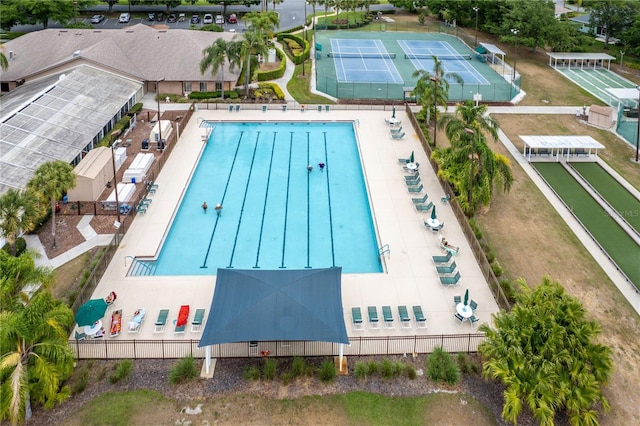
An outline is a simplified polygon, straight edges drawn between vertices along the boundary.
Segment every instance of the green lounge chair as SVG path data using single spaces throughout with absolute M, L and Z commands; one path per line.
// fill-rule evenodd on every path
M 471 299 L 469 303 L 469 305 L 474 312 L 477 309 L 478 305 L 476 301 L 472 299 Z
M 412 202 L 415 204 L 422 204 L 426 202 L 428 198 L 428 194 L 426 194 L 422 197 L 418 198 L 412 198 Z
M 398 310 L 400 322 L 402 328 L 411 328 L 411 324 L 410 319 L 407 308 L 405 305 L 400 305 L 399 307 L 398 305 Z
M 474 326 L 478 324 L 479 318 L 474 315 L 472 315 L 469 319 L 470 322 L 472 326 Z
M 194 332 L 199 332 L 201 329 L 204 317 L 205 311 L 205 309 L 196 309 L 194 317 L 191 323 L 191 331 Z
M 399 163 L 403 164 L 404 165 L 410 162 L 410 159 L 398 158 Z
M 432 209 L 433 205 L 432 201 L 427 204 L 415 204 L 415 206 L 416 210 L 421 211 L 429 211 Z
M 456 306 L 461 303 L 462 303 L 462 296 L 458 295 L 454 295 L 453 299 L 453 303 L 455 307 Z
M 423 313 L 422 309 L 420 305 L 414 305 L 412 308 L 415 320 L 418 328 L 427 328 L 426 321 L 426 319 Z
M 456 323 L 456 325 L 461 326 L 462 324 L 465 320 L 460 314 L 456 313 L 454 315 L 454 320 Z
M 411 193 L 420 193 L 423 189 L 423 185 L 421 184 L 418 186 L 410 186 L 408 187 L 408 191 Z
M 383 317 L 386 329 L 387 328 L 394 328 L 392 311 L 390 306 L 382 306 Z
M 354 330 L 362 330 L 364 329 L 363 324 L 362 315 L 360 307 L 353 307 L 351 311 L 352 311 L 352 322 Z
M 460 279 L 460 275 L 459 271 L 453 276 L 441 276 L 439 277 L 441 284 L 446 286 L 448 285 L 452 286 L 458 284 Z
M 405 132 L 401 132 L 403 133 L 392 133 L 391 135 L 394 140 L 398 140 L 402 139 L 405 135 Z
M 141 204 L 139 204 L 136 209 L 136 211 L 138 214 L 142 214 L 146 213 L 147 207 L 147 205 Z
M 417 171 L 414 173 L 409 175 L 405 175 L 404 178 L 407 181 L 415 180 L 419 178 L 419 171 Z
M 154 333 L 160 333 L 164 332 L 164 331 L 169 313 L 169 309 L 160 309 L 158 317 L 155 323 Z
M 433 262 L 437 264 L 444 264 L 449 262 L 452 257 L 452 253 L 451 252 L 447 252 L 447 254 L 443 256 L 437 255 L 432 257 Z
M 421 184 L 421 180 L 419 176 L 417 179 L 413 180 L 405 180 L 405 184 L 408 186 L 416 186 L 420 184 Z
M 377 312 L 377 308 L 374 306 L 369 306 L 368 309 L 368 317 L 371 329 L 372 328 L 378 328 L 379 324 L 379 320 Z
M 455 261 L 449 265 L 441 266 L 436 266 L 436 271 L 437 269 L 438 274 L 451 274 L 455 271 L 457 266 Z
M 75 339 L 79 341 L 84 340 L 86 339 L 87 335 L 83 332 L 78 332 L 76 329 L 75 334 Z

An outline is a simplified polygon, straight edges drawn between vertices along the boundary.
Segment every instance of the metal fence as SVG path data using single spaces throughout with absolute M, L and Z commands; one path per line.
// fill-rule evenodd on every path
M 344 346 L 343 353 L 347 356 L 369 356 L 374 355 L 387 356 L 391 355 L 432 353 L 435 348 L 440 347 L 450 353 L 473 353 L 478 351 L 478 347 L 486 338 L 484 334 L 475 333 L 473 334 L 400 336 L 378 337 L 352 337 L 349 344 Z M 128 340 L 93 339 L 80 341 L 69 341 L 70 346 L 78 359 L 175 359 L 189 356 L 199 358 L 205 358 L 205 348 L 198 348 L 199 340 Z M 266 353 L 273 357 L 290 357 L 333 356 L 339 354 L 339 343 L 308 341 L 267 341 L 265 342 L 243 342 L 211 345 L 211 354 L 212 358 L 242 358 L 259 357 Z

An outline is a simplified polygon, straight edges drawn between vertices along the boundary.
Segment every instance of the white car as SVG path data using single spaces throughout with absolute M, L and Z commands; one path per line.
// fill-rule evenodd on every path
M 205 14 L 202 22 L 205 25 L 214 23 L 213 22 L 213 15 L 211 14 Z
M 127 23 L 129 22 L 131 18 L 129 13 L 121 13 L 118 21 L 120 23 Z
M 216 15 L 215 22 L 215 23 L 219 25 L 223 25 L 225 22 L 224 16 L 222 15 Z

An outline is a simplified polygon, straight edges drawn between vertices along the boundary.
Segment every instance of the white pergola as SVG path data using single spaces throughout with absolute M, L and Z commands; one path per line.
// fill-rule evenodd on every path
M 593 66 L 593 69 L 596 69 L 598 65 L 605 68 L 605 61 L 606 63 L 606 68 L 610 69 L 611 60 L 615 60 L 616 58 L 610 55 L 602 53 L 563 52 L 548 52 L 549 60 L 549 65 L 556 69 L 558 66 L 571 68 L 572 64 L 577 68 L 579 64 L 580 69 Z
M 635 104 L 636 106 L 640 105 L 640 85 L 636 88 L 606 88 L 605 90 L 613 96 L 618 99 L 622 101 L 625 106 L 630 107 Z
M 599 149 L 604 149 L 605 147 L 590 136 L 555 136 L 539 135 L 541 136 L 520 135 L 521 140 L 524 142 L 523 153 L 527 160 L 531 162 L 531 157 L 536 155 L 541 156 L 545 155 L 551 158 L 555 157 L 556 161 L 560 161 L 560 159 L 566 157 L 567 162 L 572 155 L 579 156 L 584 156 L 595 161 Z

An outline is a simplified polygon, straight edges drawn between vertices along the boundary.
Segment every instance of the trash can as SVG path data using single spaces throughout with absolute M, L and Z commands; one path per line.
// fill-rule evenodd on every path
M 134 177 L 131 178 L 131 183 L 135 184 L 136 182 L 136 178 Z

